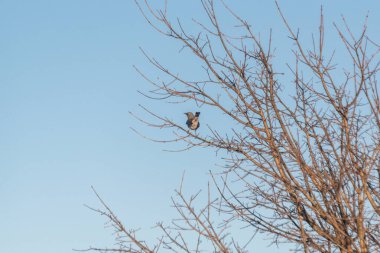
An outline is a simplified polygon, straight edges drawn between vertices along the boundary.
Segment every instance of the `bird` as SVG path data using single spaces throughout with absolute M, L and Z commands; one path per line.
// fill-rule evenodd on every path
M 195 112 L 195 117 L 194 114 L 192 112 L 188 112 L 184 114 L 187 115 L 187 119 L 186 124 L 189 128 L 189 129 L 193 130 L 197 130 L 199 127 L 200 126 L 199 119 L 200 112 Z

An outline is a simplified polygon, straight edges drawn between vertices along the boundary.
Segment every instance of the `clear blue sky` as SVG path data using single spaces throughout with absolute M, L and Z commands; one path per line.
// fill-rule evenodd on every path
M 132 132 L 129 127 L 136 127 L 151 136 L 161 136 L 159 130 L 145 127 L 129 115 L 129 111 L 142 113 L 137 104 L 142 104 L 162 114 L 169 114 L 175 120 L 184 120 L 182 113 L 194 109 L 193 104 L 171 105 L 146 99 L 137 93 L 138 89 L 147 91 L 150 87 L 134 70 L 132 65 L 136 65 L 152 76 L 158 73 L 148 64 L 139 50 L 139 45 L 165 63 L 188 76 L 196 74 L 200 71 L 191 61 L 183 59 L 179 53 L 180 45 L 161 36 L 152 30 L 139 13 L 132 0 L 67 0 L 63 1 L 41 0 L 0 0 L 0 229 L 0 251 L 8 253 L 68 253 L 74 248 L 83 249 L 90 245 L 103 246 L 112 244 L 111 231 L 103 229 L 105 219 L 86 209 L 83 205 L 99 206 L 89 186 L 93 185 L 127 225 L 132 228 L 140 227 L 144 238 L 153 238 L 155 234 L 150 228 L 158 221 L 169 221 L 175 214 L 170 205 L 170 198 L 179 183 L 182 173 L 186 170 L 186 187 L 190 193 L 207 186 L 207 170 L 218 170 L 216 163 L 223 164 L 212 150 L 198 149 L 181 153 L 169 153 L 162 150 L 181 146 L 157 144 L 143 139 Z M 299 1 L 293 0 L 282 3 L 283 9 L 293 27 L 299 27 L 308 40 L 312 31 L 317 31 L 320 5 L 324 5 L 327 27 L 334 21 L 340 21 L 340 15 L 344 14 L 354 29 L 360 27 L 367 12 L 370 12 L 369 31 L 375 41 L 379 42 L 380 6 L 379 1 Z M 233 0 L 232 8 L 252 23 L 257 31 L 264 34 L 272 27 L 278 48 L 277 54 L 281 59 L 282 41 L 288 41 L 272 1 L 239 1 L 238 5 Z M 192 16 L 202 19 L 201 6 L 197 1 L 169 1 L 171 14 L 189 21 Z M 285 248 L 272 250 L 266 248 L 268 243 L 258 239 L 253 245 L 257 252 L 288 252 Z M 201 115 L 213 122 L 217 122 L 216 116 L 207 116 L 206 108 Z M 331 47 L 337 46 L 336 37 L 332 36 Z M 190 25 L 189 30 L 196 29 Z

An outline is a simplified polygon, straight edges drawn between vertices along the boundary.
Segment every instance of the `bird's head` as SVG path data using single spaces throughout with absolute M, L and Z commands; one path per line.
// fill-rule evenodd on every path
M 188 118 L 193 118 L 194 117 L 192 112 L 188 112 L 184 113 Z

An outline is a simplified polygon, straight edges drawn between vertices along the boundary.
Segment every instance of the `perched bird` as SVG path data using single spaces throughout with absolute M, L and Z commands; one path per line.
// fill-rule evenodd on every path
M 197 130 L 198 129 L 200 125 L 199 122 L 199 118 L 200 112 L 196 112 L 194 117 L 193 112 L 188 112 L 184 114 L 187 115 L 187 119 L 186 123 L 189 128 L 189 129 L 193 130 Z

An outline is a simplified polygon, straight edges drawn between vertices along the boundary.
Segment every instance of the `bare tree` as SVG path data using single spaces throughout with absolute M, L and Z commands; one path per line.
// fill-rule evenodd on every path
M 139 240 L 134 232 L 127 230 L 107 205 L 103 202 L 105 210 L 96 210 L 107 216 L 118 233 L 119 247 L 108 249 L 91 248 L 90 250 L 117 252 L 156 252 L 167 249 L 177 252 L 200 252 L 204 244 L 212 247 L 214 252 L 246 252 L 247 248 L 239 244 L 228 232 L 229 225 L 239 220 L 255 231 L 266 234 L 275 243 L 293 243 L 295 252 L 327 252 L 356 253 L 380 252 L 380 134 L 380 101 L 376 77 L 379 69 L 379 45 L 367 37 L 365 24 L 359 36 L 355 36 L 345 20 L 342 28 L 334 25 L 347 56 L 343 64 L 336 63 L 333 55 L 325 53 L 323 12 L 321 11 L 319 32 L 310 48 L 305 48 L 297 33 L 288 23 L 277 3 L 278 12 L 295 46 L 292 50 L 293 58 L 286 74 L 292 76 L 292 82 L 282 83 L 281 75 L 275 68 L 270 36 L 267 43 L 262 43 L 249 24 L 225 5 L 225 11 L 235 18 L 243 34 L 237 37 L 226 34 L 221 26 L 212 0 L 203 0 L 202 4 L 209 22 L 205 24 L 198 23 L 201 31 L 194 35 L 186 32 L 180 21 L 171 22 L 165 9 L 156 11 L 147 2 L 137 4 L 146 19 L 152 27 L 165 36 L 178 41 L 200 61 L 207 76 L 207 80 L 186 80 L 147 55 L 149 62 L 172 80 L 168 82 L 156 83 L 141 73 L 155 88 L 148 97 L 178 102 L 195 102 L 200 106 L 213 108 L 225 114 L 231 122 L 231 131 L 223 134 L 211 127 L 206 135 L 187 129 L 182 122 L 176 122 L 148 110 L 161 123 L 150 126 L 173 129 L 174 139 L 169 141 L 185 143 L 185 149 L 202 146 L 225 152 L 226 168 L 220 175 L 211 175 L 219 194 L 214 198 L 210 196 L 206 207 L 197 209 L 193 206 L 196 195 L 187 200 L 180 189 L 173 201 L 180 217 L 171 226 L 157 225 L 164 231 L 161 239 L 153 246 Z M 220 223 L 213 218 L 218 212 L 229 218 Z M 188 234 L 195 235 L 195 240 L 188 239 Z M 232 183 L 227 176 L 237 179 Z

